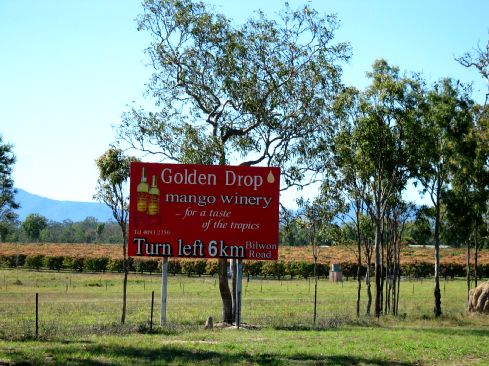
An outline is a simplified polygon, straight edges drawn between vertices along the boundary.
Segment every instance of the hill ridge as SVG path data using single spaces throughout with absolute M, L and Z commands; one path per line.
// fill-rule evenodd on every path
M 17 191 L 15 199 L 21 206 L 19 209 L 15 210 L 22 222 L 28 214 L 35 213 L 45 216 L 48 220 L 60 222 L 67 220 L 76 221 L 81 221 L 88 217 L 93 217 L 102 222 L 113 221 L 112 212 L 105 204 L 96 202 L 86 202 L 62 200 L 56 200 L 31 193 L 17 187 Z

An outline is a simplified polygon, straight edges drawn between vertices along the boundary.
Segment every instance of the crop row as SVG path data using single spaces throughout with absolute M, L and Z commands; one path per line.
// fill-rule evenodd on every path
M 63 270 L 81 272 L 123 272 L 123 259 L 104 257 L 82 257 L 31 255 L 18 254 L 16 255 L 0 255 L 0 267 L 16 268 L 16 267 L 36 270 L 45 269 L 59 271 Z M 278 278 L 308 278 L 314 275 L 314 263 L 303 261 L 244 261 L 243 271 L 245 276 L 258 276 Z M 169 259 L 168 264 L 168 270 L 170 274 L 205 275 L 214 275 L 218 273 L 218 260 L 188 259 Z M 417 278 L 433 276 L 433 264 L 425 262 L 402 263 L 400 269 L 401 275 Z M 161 272 L 161 260 L 138 258 L 128 258 L 129 271 L 141 273 L 150 273 Z M 441 275 L 447 278 L 462 277 L 466 275 L 466 268 L 464 264 L 456 263 L 441 263 Z M 356 263 L 346 261 L 340 263 L 343 275 L 347 279 L 351 277 L 356 278 L 358 267 Z M 329 272 L 329 263 L 318 263 L 316 270 L 317 275 L 321 277 L 327 277 Z M 489 264 L 478 265 L 478 275 L 482 277 L 489 277 Z M 366 268 L 362 267 L 361 272 L 362 276 L 366 273 Z

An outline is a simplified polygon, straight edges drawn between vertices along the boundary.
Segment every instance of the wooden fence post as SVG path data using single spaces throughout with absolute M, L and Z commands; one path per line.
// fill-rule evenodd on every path
M 152 332 L 153 328 L 153 320 L 154 304 L 154 289 L 152 292 L 151 304 L 151 308 L 150 323 L 150 332 Z
M 35 312 L 36 318 L 35 331 L 36 339 L 38 338 L 39 330 L 39 297 L 39 293 L 36 293 L 36 308 Z

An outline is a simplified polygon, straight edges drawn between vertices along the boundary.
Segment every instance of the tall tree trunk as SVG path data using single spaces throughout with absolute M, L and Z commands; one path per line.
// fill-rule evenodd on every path
M 477 224 L 475 228 L 474 239 L 474 287 L 476 288 L 478 285 L 478 239 L 477 234 L 478 236 L 478 228 Z
M 121 324 L 125 324 L 126 316 L 126 312 L 127 306 L 126 308 L 127 300 L 127 291 L 128 269 L 128 263 L 126 247 L 126 243 L 127 239 L 126 237 L 125 228 L 122 228 L 123 232 L 123 286 L 122 307 Z
M 384 314 L 384 288 L 386 280 L 386 267 L 385 244 L 386 240 L 384 238 L 385 230 L 384 226 L 385 222 L 382 215 L 381 223 L 380 246 L 380 252 L 381 256 L 380 263 L 380 300 L 380 315 Z
M 314 287 L 314 300 L 313 319 L 313 323 L 314 327 L 316 325 L 317 313 L 317 288 L 318 282 L 317 263 L 317 258 L 318 260 L 316 253 L 314 253 L 314 265 L 313 263 L 314 269 L 313 267 L 314 275 L 314 282 L 315 280 Z
M 380 317 L 382 309 L 382 282 L 381 278 L 382 274 L 381 249 L 381 218 L 376 216 L 375 221 L 375 233 L 374 256 L 375 284 L 375 316 Z M 381 211 L 379 209 L 377 212 Z
M 442 179 L 438 178 L 437 183 L 437 187 L 435 209 L 435 251 L 434 286 L 434 300 L 435 304 L 434 309 L 434 313 L 435 317 L 439 317 L 442 313 L 441 304 L 440 276 L 440 210 L 441 180 Z
M 219 262 L 219 270 L 218 274 L 219 278 L 219 288 L 223 307 L 222 311 L 224 323 L 232 324 L 234 319 L 233 312 L 233 297 L 230 290 L 228 278 L 227 267 L 228 263 L 226 258 L 220 258 L 218 262 Z M 225 151 L 222 145 L 219 157 L 219 165 L 226 165 L 226 156 Z
M 396 304 L 396 315 L 399 315 L 399 296 L 401 288 L 401 269 L 400 271 L 401 265 L 401 246 L 399 242 L 397 249 L 396 268 L 397 287 Z
M 387 236 L 385 234 L 385 286 L 384 313 L 389 314 L 391 310 L 391 306 L 392 276 L 392 262 L 391 258 L 392 252 L 391 254 L 392 248 L 392 222 L 388 224 Z
M 361 287 L 362 281 L 361 275 L 362 269 L 362 258 L 361 253 L 362 241 L 360 227 L 360 205 L 358 201 L 356 201 L 356 215 L 357 249 L 357 293 L 356 310 L 356 314 L 358 318 L 360 315 Z
M 237 285 L 237 259 L 230 259 L 232 271 L 231 272 L 232 292 L 232 303 L 233 301 L 232 308 L 232 315 L 233 319 L 236 319 L 237 303 L 238 303 L 236 287 Z
M 370 240 L 368 239 L 365 241 L 366 251 L 367 266 L 366 271 L 366 277 L 365 282 L 366 280 L 367 300 L 366 311 L 366 315 L 370 315 L 371 313 L 372 296 L 371 287 L 371 257 Z
M 362 270 L 361 257 L 358 261 L 357 266 L 357 292 L 356 311 L 357 317 L 361 316 L 360 315 L 360 306 L 361 298 Z
M 218 259 L 219 265 L 219 288 L 223 305 L 223 323 L 233 324 L 233 314 L 232 297 L 231 292 L 229 287 L 227 271 L 227 259 L 223 258 Z
M 470 284 L 471 279 L 470 272 L 470 241 L 468 240 L 466 240 L 466 274 L 467 294 L 467 308 L 469 304 L 469 297 L 471 286 L 471 282 Z

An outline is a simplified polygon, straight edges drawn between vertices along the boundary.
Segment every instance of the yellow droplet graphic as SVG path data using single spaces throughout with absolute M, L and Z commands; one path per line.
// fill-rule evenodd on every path
M 275 178 L 272 172 L 273 171 L 270 171 L 267 177 L 267 182 L 269 183 L 273 183 L 275 182 Z

